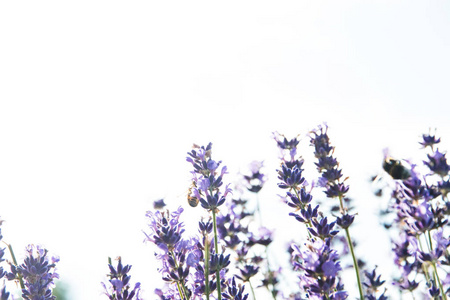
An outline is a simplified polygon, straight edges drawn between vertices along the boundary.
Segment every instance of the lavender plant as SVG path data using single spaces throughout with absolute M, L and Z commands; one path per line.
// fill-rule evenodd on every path
M 196 207 L 200 201 L 202 207 L 211 213 L 213 223 L 214 245 L 214 252 L 211 257 L 226 260 L 227 256 L 220 252 L 217 230 L 216 215 L 219 211 L 219 207 L 225 203 L 227 194 L 231 192 L 228 184 L 223 191 L 221 188 L 223 184 L 223 177 L 227 172 L 227 168 L 223 166 L 220 173 L 217 171 L 222 161 L 216 161 L 211 158 L 212 150 L 212 145 L 210 142 L 206 147 L 194 145 L 194 149 L 188 153 L 187 161 L 193 165 L 194 169 L 192 172 L 193 177 L 192 184 L 188 197 L 189 205 Z M 224 266 L 220 265 L 215 269 L 216 277 L 217 298 L 221 300 L 222 296 L 221 294 L 222 284 L 220 271 Z M 210 255 L 209 251 L 209 239 L 206 235 L 205 240 L 205 256 L 207 260 Z M 206 267 L 205 272 L 205 283 L 209 283 L 209 271 Z M 209 286 L 206 284 L 206 294 L 208 300 L 209 298 Z
M 448 227 L 449 203 L 447 196 L 447 190 L 450 168 L 444 154 L 434 147 L 440 143 L 440 139 L 429 134 L 422 137 L 421 145 L 428 150 L 427 159 L 423 163 L 429 170 L 424 176 L 419 170 L 419 166 L 414 164 L 406 166 L 399 161 L 386 157 L 386 161 L 390 162 L 396 173 L 390 172 L 394 185 L 392 192 L 390 207 L 396 213 L 391 225 L 396 232 L 399 238 L 393 241 L 393 251 L 395 255 L 395 262 L 400 272 L 400 276 L 396 280 L 396 284 L 401 290 L 409 292 L 414 295 L 419 288 L 424 296 L 423 288 L 428 289 L 428 295 L 434 299 L 448 299 L 450 279 L 448 265 L 448 249 L 450 241 L 446 228 Z M 421 282 L 421 276 L 425 283 L 425 288 Z M 394 174 L 407 174 L 400 177 Z
M 350 231 L 356 217 L 347 194 L 349 187 L 337 160 L 325 126 L 309 133 L 310 145 L 314 147 L 315 165 L 320 175 L 318 180 L 306 180 L 304 173 L 304 159 L 297 152 L 300 141 L 297 136 L 291 140 L 275 132 L 274 137 L 281 154 L 278 175 L 278 187 L 285 192 L 283 199 L 292 212 L 288 214 L 301 224 L 289 249 L 291 266 L 296 273 L 298 289 L 289 295 L 279 289 L 282 274 L 281 269 L 269 263 L 269 247 L 274 239 L 273 231 L 263 227 L 262 209 L 258 196 L 267 179 L 261 170 L 262 162 L 252 162 L 250 173 L 243 176 L 244 185 L 251 196 L 249 201 L 243 192 L 228 201 L 227 196 L 233 192 L 229 185 L 223 185 L 228 169 L 212 157 L 212 144 L 194 147 L 188 154 L 187 161 L 193 165 L 192 182 L 188 194 L 188 204 L 193 207 L 202 206 L 207 216 L 198 221 L 198 233 L 188 237 L 182 220 L 183 206 L 169 212 L 163 199 L 154 202 L 154 211 L 147 211 L 148 228 L 145 232 L 145 241 L 156 245 L 156 257 L 160 264 L 158 270 L 165 284 L 154 291 L 161 300 L 176 299 L 188 300 L 221 299 L 248 300 L 247 283 L 255 300 L 254 283 L 260 282 L 259 287 L 265 287 L 274 299 L 322 299 L 337 300 L 350 298 L 341 278 L 342 258 L 347 251 L 338 251 L 336 247 L 342 239 L 352 258 L 360 299 L 388 300 L 387 280 L 377 273 L 377 268 L 360 272 Z M 423 135 L 420 144 L 426 151 L 426 158 L 420 165 L 385 156 L 383 168 L 390 176 L 387 187 L 391 189 L 388 211 L 392 211 L 390 223 L 385 226 L 395 237 L 392 241 L 393 260 L 398 272 L 393 284 L 401 291 L 423 299 L 446 299 L 450 292 L 450 243 L 449 228 L 450 202 L 448 196 L 450 192 L 450 168 L 445 153 L 437 148 L 441 140 L 431 133 Z M 10 244 L 0 248 L 0 279 L 20 282 L 22 298 L 26 300 L 56 300 L 52 292 L 54 282 L 59 276 L 55 270 L 59 258 L 49 256 L 47 250 L 40 246 L 28 246 L 26 259 L 18 265 Z M 115 267 L 109 258 L 109 282 L 102 283 L 106 297 L 112 300 L 141 299 L 140 283 L 130 284 L 130 265 L 123 265 L 120 257 Z M 327 198 L 333 199 L 330 210 L 312 194 L 322 188 Z M 12 299 L 12 295 L 3 284 L 0 290 L 0 300 Z M 5 261 L 6 248 L 10 253 L 12 261 Z M 0 242 L 4 238 L 0 226 Z M 10 272 L 3 267 L 9 263 Z
M 300 286 L 304 292 L 306 297 L 312 299 L 346 299 L 348 295 L 340 281 L 338 273 L 341 269 L 338 253 L 331 246 L 331 241 L 338 231 L 334 229 L 335 221 L 328 223 L 328 219 L 319 211 L 319 206 L 312 207 L 311 202 L 313 197 L 307 189 L 307 184 L 306 179 L 302 176 L 304 160 L 300 157 L 296 157 L 299 140 L 296 138 L 289 140 L 281 134 L 275 133 L 274 137 L 281 151 L 281 168 L 278 170 L 279 188 L 288 190 L 286 197 L 288 206 L 295 209 L 299 213 L 290 213 L 296 220 L 305 225 L 308 233 L 307 239 L 303 247 L 296 244 L 292 244 L 293 252 L 292 250 L 293 261 L 295 269 L 299 271 Z
M 354 222 L 355 215 L 349 214 L 349 209 L 344 205 L 344 200 L 347 199 L 346 195 L 349 189 L 349 186 L 345 184 L 345 179 L 342 180 L 343 175 L 338 163 L 337 159 L 333 157 L 334 147 L 330 144 L 326 125 L 324 129 L 321 125 L 319 128 L 311 133 L 311 144 L 315 149 L 315 157 L 319 160 L 316 164 L 317 168 L 321 174 L 319 181 L 319 185 L 325 187 L 325 193 L 328 198 L 337 198 L 339 201 L 339 211 L 341 215 L 336 221 L 339 226 L 344 230 L 347 241 L 347 245 L 350 250 L 356 275 L 360 298 L 364 300 L 364 294 L 360 277 L 360 273 L 357 259 L 355 253 L 353 243 L 351 237 L 349 228 Z
M 11 264 L 11 272 L 7 274 L 7 279 L 12 280 L 19 279 L 23 280 L 22 295 L 23 299 L 30 300 L 53 300 L 57 298 L 51 294 L 54 286 L 54 279 L 60 277 L 55 271 L 56 264 L 60 259 L 57 257 L 48 257 L 48 251 L 40 246 L 29 245 L 26 250 L 29 255 L 25 258 L 24 263 L 18 266 Z
M 130 282 L 131 276 L 128 274 L 131 268 L 131 265 L 127 265 L 123 266 L 120 257 L 118 259 L 117 268 L 113 267 L 112 263 L 111 258 L 108 258 L 108 265 L 110 272 L 108 275 L 109 279 L 109 286 L 102 282 L 103 287 L 105 291 L 105 295 L 111 300 L 140 300 L 139 294 L 140 292 L 140 282 L 136 283 L 133 289 L 131 291 Z

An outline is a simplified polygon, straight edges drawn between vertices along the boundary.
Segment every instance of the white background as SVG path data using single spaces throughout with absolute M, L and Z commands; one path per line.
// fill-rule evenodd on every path
M 5 242 L 12 243 L 20 258 L 27 243 L 39 243 L 60 256 L 59 274 L 70 286 L 72 299 L 102 299 L 100 283 L 107 271 L 107 257 L 122 256 L 125 263 L 132 264 L 132 281 L 142 281 L 145 299 L 153 299 L 152 290 L 160 285 L 151 245 L 143 245 L 144 211 L 151 209 L 153 200 L 164 197 L 171 208 L 183 205 L 187 210 L 185 222 L 195 224 L 197 211 L 186 207 L 185 197 L 190 178 L 190 166 L 184 159 L 192 144 L 213 142 L 214 155 L 230 168 L 230 181 L 254 159 L 265 160 L 270 179 L 262 197 L 269 207 L 279 206 L 276 184 L 277 152 L 271 133 L 276 130 L 292 137 L 301 133 L 307 146 L 306 133 L 324 121 L 330 126 L 329 134 L 361 215 L 353 231 L 363 250 L 376 248 L 381 242 L 368 235 L 380 229 L 375 218 L 376 200 L 372 197 L 368 177 L 381 171 L 382 149 L 389 146 L 394 155 L 405 158 L 425 159 L 417 143 L 421 134 L 435 127 L 445 143 L 441 150 L 450 149 L 449 87 L 450 77 L 450 4 L 444 1 L 276 1 L 228 1 L 219 3 L 210 1 L 3 1 L 0 5 L 0 217 L 6 221 L 2 227 Z M 369 259 L 375 264 L 391 263 L 376 250 Z M 274 227 L 287 218 L 284 213 L 270 219 Z M 279 237 L 294 238 L 292 231 L 278 231 Z

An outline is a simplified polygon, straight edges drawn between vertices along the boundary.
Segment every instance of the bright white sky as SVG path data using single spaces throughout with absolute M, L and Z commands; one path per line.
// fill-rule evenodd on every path
M 376 224 L 367 178 L 380 170 L 383 148 L 389 146 L 397 156 L 423 158 L 418 150 L 418 136 L 435 127 L 450 150 L 449 86 L 450 78 L 450 3 L 443 1 L 250 1 L 213 2 L 209 1 L 5 1 L 0 5 L 0 217 L 6 221 L 2 227 L 4 240 L 13 244 L 19 257 L 27 243 L 40 243 L 61 257 L 59 269 L 62 278 L 71 285 L 74 299 L 101 299 L 100 282 L 107 271 L 107 257 L 121 255 L 125 263 L 133 264 L 132 280 L 141 280 L 147 300 L 156 286 L 152 246 L 142 244 L 145 212 L 156 198 L 165 197 L 171 207 L 186 206 L 184 196 L 190 181 L 189 164 L 184 161 L 192 143 L 205 144 L 213 142 L 214 156 L 228 165 L 232 175 L 244 169 L 252 159 L 266 160 L 269 176 L 267 202 L 276 201 L 277 150 L 270 133 L 276 130 L 290 136 L 306 132 L 325 120 L 330 126 L 330 135 L 345 174 L 350 179 L 361 215 L 359 236 L 363 244 L 372 225 Z

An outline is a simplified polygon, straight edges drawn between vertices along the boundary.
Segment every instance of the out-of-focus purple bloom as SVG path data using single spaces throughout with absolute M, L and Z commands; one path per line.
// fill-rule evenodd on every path
M 52 295 L 53 281 L 55 278 L 59 278 L 58 274 L 54 271 L 56 264 L 60 259 L 56 257 L 49 258 L 47 255 L 48 251 L 40 246 L 29 245 L 27 248 L 28 255 L 25 259 L 23 264 L 17 267 L 17 273 L 23 278 L 25 287 L 22 291 L 22 297 L 26 300 L 33 300 L 37 299 L 42 300 L 53 300 L 57 298 Z
M 249 279 L 258 273 L 258 271 L 259 267 L 252 265 L 246 265 L 242 268 L 240 268 L 240 270 L 241 276 L 236 276 L 241 279 L 245 282 L 251 280 Z
M 236 285 L 235 279 L 234 277 L 228 282 L 228 286 L 226 290 L 222 293 L 222 297 L 225 299 L 234 300 L 247 300 L 248 298 L 248 294 L 244 294 L 245 286 L 240 285 Z
M 381 275 L 376 274 L 376 268 L 371 272 L 365 271 L 364 274 L 365 272 L 366 281 L 363 283 L 366 288 L 366 293 L 365 297 L 367 297 L 367 299 L 374 299 L 376 300 L 387 299 L 384 295 L 384 291 L 383 293 L 378 299 L 376 296 L 377 292 L 378 292 L 380 287 L 385 283 L 385 280 L 381 280 Z
M 448 180 L 438 182 L 438 188 L 439 192 L 444 196 L 442 197 L 447 197 L 448 193 L 450 193 L 450 179 L 446 179 Z
M 417 206 L 415 206 L 405 200 L 400 206 L 401 210 L 405 217 L 405 223 L 408 225 L 410 233 L 414 235 L 417 233 L 423 233 L 433 228 L 435 224 L 434 220 L 434 216 L 430 208 L 431 208 L 427 202 L 423 202 Z
M 155 201 L 154 200 L 153 205 L 154 209 L 158 210 L 162 209 L 167 205 L 164 203 L 164 199 L 160 199 Z
M 419 286 L 419 283 L 414 280 L 410 281 L 410 280 L 406 278 L 407 279 L 403 279 L 397 283 L 395 284 L 398 286 L 402 289 L 405 290 L 412 292 L 414 290 Z
M 437 138 L 436 140 L 436 136 L 432 136 L 431 134 L 423 134 L 422 137 L 422 141 L 418 143 L 420 144 L 424 147 L 431 147 L 433 150 L 433 146 L 439 143 L 440 143 L 440 138 Z
M 0 300 L 8 300 L 10 295 L 10 293 L 6 291 L 6 287 L 4 285 L 0 290 Z
M 261 161 L 253 161 L 250 165 L 250 170 L 251 174 L 249 175 L 243 175 L 246 184 L 245 184 L 247 188 L 250 192 L 257 193 L 261 190 L 263 186 L 266 181 L 267 180 L 265 175 L 261 172 L 261 170 L 263 166 L 263 162 Z
M 427 156 L 429 160 L 430 161 L 424 161 L 424 164 L 427 165 L 430 170 L 435 173 L 441 176 L 442 177 L 447 176 L 450 170 L 450 167 L 447 162 L 447 160 L 445 156 L 447 154 L 439 152 L 439 150 L 436 150 L 432 155 L 428 154 Z
M 434 280 L 431 280 L 431 284 L 429 286 L 429 291 L 428 289 L 430 296 L 434 299 L 440 299 L 439 294 L 440 296 L 440 291 L 436 284 Z
M 131 270 L 131 265 L 124 265 L 123 267 L 120 256 L 118 260 L 117 268 L 114 268 L 109 262 L 108 266 L 111 273 L 107 276 L 110 277 L 109 283 L 112 285 L 108 287 L 103 282 L 102 284 L 105 290 L 105 294 L 112 300 L 130 300 L 134 299 L 137 300 L 142 299 L 139 297 L 140 287 L 140 283 L 136 283 L 133 289 L 131 291 L 130 282 L 131 276 L 127 274 Z
M 299 140 L 297 138 L 298 136 L 290 140 L 289 140 L 285 137 L 277 132 L 274 132 L 273 135 L 274 138 L 277 143 L 278 146 L 281 150 L 283 159 L 285 156 L 284 152 L 288 150 L 290 157 L 290 161 L 294 161 L 294 157 L 296 156 L 297 152 L 297 145 L 299 144 Z

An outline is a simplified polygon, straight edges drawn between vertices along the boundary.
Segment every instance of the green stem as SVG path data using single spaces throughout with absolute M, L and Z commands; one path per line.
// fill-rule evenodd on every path
M 430 280 L 426 265 L 424 264 L 422 264 L 422 268 L 424 272 L 425 277 L 428 284 L 430 284 Z M 418 241 L 419 247 L 422 252 L 424 252 L 423 246 L 419 235 L 417 235 L 415 236 L 417 241 Z
M 176 283 L 180 297 L 180 299 L 184 299 L 182 290 L 181 289 L 179 282 L 176 282 Z
M 249 283 L 253 298 L 253 300 L 256 300 L 256 298 L 253 287 L 251 283 L 250 278 L 248 281 Z
M 364 299 L 364 295 L 361 281 L 360 276 L 359 269 L 356 257 L 354 252 L 353 245 L 348 228 L 345 229 L 348 244 L 351 252 L 352 257 L 356 275 L 357 279 L 358 287 L 360 295 L 360 299 L 362 300 Z
M 349 229 L 348 226 L 345 230 L 347 240 L 351 253 L 357 279 L 358 287 L 360 296 L 360 300 L 364 300 L 364 295 L 361 281 L 358 263 L 355 255 L 354 250 L 353 244 L 350 235 Z M 341 214 L 345 213 L 344 207 L 343 198 L 340 194 L 339 199 Z
M 439 288 L 441 292 L 443 298 L 442 299 L 446 300 L 447 298 L 443 287 L 437 271 L 436 263 L 433 260 L 432 264 L 437 281 L 439 285 Z
M 215 251 L 217 255 L 219 254 L 218 243 L 217 227 L 216 220 L 216 214 L 215 209 L 212 209 L 213 220 L 214 234 Z M 218 300 L 220 300 L 222 299 L 221 294 L 221 287 L 220 274 L 220 270 L 218 269 L 216 270 L 216 274 L 217 288 Z
M 209 268 L 210 252 L 209 239 L 206 233 L 205 238 L 205 287 L 206 299 L 209 300 L 210 295 L 209 282 Z
M 6 244 L 8 243 L 4 242 L 7 246 L 11 255 L 11 257 L 15 266 L 17 267 L 18 265 L 16 258 L 14 254 L 14 252 L 11 244 Z M 23 280 L 22 275 L 18 274 L 19 284 L 20 282 L 21 289 L 25 289 L 25 286 Z
M 181 282 L 181 285 L 182 289 L 180 289 L 179 281 L 178 283 L 177 281 L 177 286 L 179 290 L 181 298 L 181 299 L 188 299 L 188 296 L 186 287 L 184 283 L 185 282 Z M 173 259 L 175 263 L 175 266 L 178 270 L 179 265 L 178 264 L 174 253 L 172 252 L 174 251 L 169 251 L 169 252 Z M 182 295 L 183 293 L 185 297 L 183 298 Z

